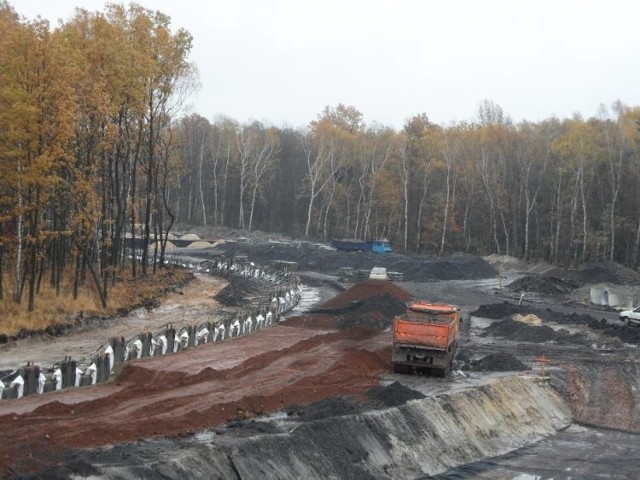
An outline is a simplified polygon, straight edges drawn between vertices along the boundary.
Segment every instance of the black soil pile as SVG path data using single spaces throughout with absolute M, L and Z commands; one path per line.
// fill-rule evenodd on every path
M 488 355 L 481 359 L 470 364 L 469 369 L 473 371 L 489 372 L 506 371 L 521 371 L 530 370 L 530 368 L 525 365 L 514 356 L 508 353 L 495 353 Z
M 507 288 L 512 291 L 517 293 L 528 292 L 533 292 L 548 295 L 566 294 L 571 292 L 580 286 L 580 285 L 574 282 L 565 280 L 559 278 L 544 276 L 526 276 L 516 280 L 508 285 Z
M 490 336 L 501 338 L 505 338 L 510 340 L 540 343 L 552 340 L 556 340 L 558 337 L 554 329 L 545 325 L 535 326 L 508 319 L 496 322 L 485 328 L 481 336 L 485 337 Z
M 589 315 L 575 313 L 575 312 L 569 314 L 552 311 L 551 309 L 536 308 L 530 305 L 518 305 L 507 302 L 494 304 L 482 305 L 469 315 L 486 318 L 495 319 L 510 319 L 512 315 L 517 313 L 523 315 L 534 314 L 542 320 L 556 323 L 562 325 L 582 325 L 598 332 L 631 344 L 640 344 L 640 328 L 636 326 L 628 326 L 623 324 L 611 323 L 607 323 L 605 319 L 597 319 Z M 560 331 L 566 335 L 562 337 L 564 341 L 571 342 L 578 339 L 573 335 Z
M 556 268 L 549 271 L 545 276 L 558 278 L 569 283 L 574 283 L 578 285 L 604 283 L 619 285 L 640 285 L 640 273 L 625 267 L 615 262 L 609 261 L 603 261 L 586 264 L 577 270 Z
M 385 329 L 392 325 L 393 318 L 406 312 L 407 307 L 405 302 L 388 293 L 385 293 L 366 300 L 357 306 L 357 308 L 339 315 L 337 321 L 338 328 L 346 328 L 359 326 L 378 329 Z
M 355 414 L 377 409 L 395 407 L 402 405 L 411 400 L 424 398 L 425 395 L 394 381 L 391 385 L 373 387 L 364 393 L 364 397 L 361 402 L 354 396 L 331 397 L 306 405 L 291 405 L 287 410 L 287 415 L 304 422 L 339 416 Z
M 542 343 L 551 341 L 559 343 L 581 343 L 585 341 L 584 335 L 572 334 L 564 329 L 556 330 L 546 325 L 542 325 L 536 326 L 509 319 L 500 321 L 496 322 L 485 328 L 481 336 L 485 337 L 490 336 L 521 342 Z
M 446 257 L 432 260 L 423 264 L 417 265 L 413 272 L 409 271 L 405 276 L 405 279 L 418 281 L 441 280 L 476 279 L 492 278 L 498 275 L 497 270 L 482 258 L 477 256 L 466 253 L 459 252 Z
M 312 271 L 329 274 L 337 274 L 341 267 L 348 267 L 358 270 L 369 270 L 375 266 L 385 268 L 389 271 L 403 273 L 405 281 L 417 281 L 422 282 L 440 280 L 476 279 L 492 278 L 497 275 L 496 269 L 479 256 L 463 253 L 458 253 L 442 258 L 394 253 L 381 255 L 370 252 L 351 252 L 323 250 L 316 245 L 305 242 L 291 242 L 290 244 L 250 243 L 228 243 L 215 248 L 201 251 L 190 251 L 189 255 L 209 258 L 221 255 L 230 258 L 240 254 L 247 255 L 250 260 L 262 265 L 268 265 L 278 260 L 296 262 L 299 271 Z
M 412 296 L 405 290 L 390 282 L 383 280 L 367 280 L 356 284 L 327 301 L 320 308 L 325 312 L 332 310 L 336 310 L 347 309 L 371 299 L 382 296 L 395 298 L 399 301 L 404 302 L 411 300 Z
M 386 386 L 380 386 L 374 387 L 366 392 L 365 394 L 369 401 L 369 405 L 376 408 L 386 408 L 399 406 L 411 400 L 425 398 L 425 395 L 419 392 L 409 388 L 396 381 Z
M 359 283 L 330 299 L 319 308 L 312 311 L 312 313 L 328 313 L 337 315 L 336 325 L 341 328 L 346 328 L 360 326 L 378 329 L 384 329 L 390 327 L 395 316 L 402 314 L 406 311 L 406 302 L 411 299 L 411 294 L 390 282 L 382 280 L 368 280 Z
M 510 318 L 515 314 L 519 314 L 524 316 L 530 314 L 534 314 L 544 320 L 552 318 L 547 318 L 551 312 L 548 310 L 544 310 L 536 308 L 530 305 L 519 305 L 504 301 L 506 302 L 491 304 L 482 304 L 474 311 L 469 315 L 474 316 L 491 319 L 497 319 Z M 540 315 L 541 310 L 546 316 Z
M 617 285 L 640 285 L 640 273 L 625 267 L 615 262 L 609 261 L 602 261 L 587 264 L 578 269 L 555 268 L 540 276 L 526 276 L 516 280 L 506 287 L 510 290 L 517 293 L 530 292 L 548 295 L 558 295 L 567 294 L 586 284 L 594 284 L 603 283 Z

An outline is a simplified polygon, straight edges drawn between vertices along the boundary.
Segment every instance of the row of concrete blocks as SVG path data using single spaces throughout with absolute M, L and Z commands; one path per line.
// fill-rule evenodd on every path
M 281 290 L 278 295 L 272 297 L 263 316 L 264 307 L 252 315 L 242 316 L 237 315 L 215 322 L 206 321 L 199 325 L 187 325 L 177 331 L 172 325 L 168 325 L 163 331 L 155 335 L 150 332 L 144 332 L 127 342 L 123 337 L 110 339 L 101 351 L 90 359 L 88 366 L 83 370 L 75 360 L 67 358 L 58 365 L 47 375 L 40 366 L 29 364 L 20 368 L 10 376 L 8 388 L 0 380 L 0 399 L 11 399 L 36 394 L 40 394 L 65 388 L 86 386 L 107 381 L 117 365 L 130 360 L 152 356 L 158 356 L 175 353 L 209 343 L 214 343 L 230 338 L 254 332 L 266 327 L 279 320 L 280 315 L 293 308 L 298 303 L 300 296 L 297 286 Z
M 260 266 L 248 261 L 244 256 L 232 257 L 226 257 L 221 255 L 211 260 L 205 260 L 197 262 L 190 261 L 180 256 L 170 257 L 165 262 L 194 270 L 200 272 L 219 275 L 225 277 L 232 275 L 240 275 L 245 277 L 258 279 L 262 278 L 274 283 L 280 283 L 284 280 L 288 283 L 292 277 L 291 272 L 278 270 L 270 267 Z

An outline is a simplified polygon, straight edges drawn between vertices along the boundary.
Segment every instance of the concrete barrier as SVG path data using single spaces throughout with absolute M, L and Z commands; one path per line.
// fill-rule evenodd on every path
M 169 354 L 211 342 L 218 342 L 237 336 L 251 333 L 277 322 L 281 315 L 296 305 L 299 300 L 299 279 L 291 274 L 272 271 L 259 267 L 240 258 L 238 263 L 231 258 L 203 261 L 194 269 L 225 278 L 237 274 L 258 278 L 267 278 L 278 289 L 265 298 L 256 302 L 252 313 L 242 311 L 214 323 L 207 321 L 199 325 L 187 325 L 178 331 L 171 324 L 155 337 L 151 332 L 145 331 L 127 342 L 124 337 L 112 337 L 89 359 L 77 361 L 67 357 L 59 363 L 49 368 L 46 375 L 42 367 L 29 364 L 0 379 L 5 388 L 0 388 L 0 399 L 19 398 L 26 395 L 39 394 L 66 388 L 85 386 L 108 381 L 116 366 L 123 362 L 153 355 Z M 195 266 L 177 260 L 173 262 L 193 268 Z

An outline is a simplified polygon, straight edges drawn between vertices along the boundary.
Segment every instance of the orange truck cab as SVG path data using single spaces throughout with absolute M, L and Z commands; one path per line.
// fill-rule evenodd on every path
M 407 304 L 407 312 L 395 318 L 393 322 L 393 340 L 392 361 L 395 373 L 409 373 L 414 367 L 434 373 L 444 377 L 448 374 L 451 368 L 457 345 L 459 322 L 459 316 L 457 308 L 451 305 L 429 303 L 422 301 Z

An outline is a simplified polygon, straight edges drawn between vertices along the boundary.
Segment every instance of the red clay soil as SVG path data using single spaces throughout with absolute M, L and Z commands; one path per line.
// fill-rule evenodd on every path
M 359 394 L 378 384 L 379 377 L 390 369 L 391 340 L 388 333 L 369 329 L 355 328 L 335 331 L 326 317 L 301 318 L 297 321 L 277 325 L 255 334 L 173 355 L 149 358 L 127 364 L 115 381 L 108 384 L 49 393 L 0 403 L 0 476 L 31 473 L 59 462 L 62 454 L 74 449 L 99 447 L 153 437 L 184 436 L 234 420 L 278 411 L 292 404 L 304 405 L 333 396 Z M 395 287 L 389 283 L 365 282 L 364 291 Z
M 323 308 L 339 309 L 348 307 L 354 303 L 372 298 L 384 294 L 388 294 L 404 302 L 411 300 L 411 296 L 408 292 L 388 281 L 382 280 L 368 280 L 357 284 L 334 297 L 323 304 Z
M 168 436 L 184 436 L 237 419 L 279 411 L 290 405 L 304 405 L 330 397 L 351 394 L 359 395 L 377 384 L 380 376 L 390 370 L 391 334 L 376 329 L 356 327 L 337 329 L 335 316 L 320 315 L 295 318 L 255 334 L 173 355 L 149 358 L 126 364 L 115 380 L 107 384 L 0 402 L 0 475 L 32 473 L 56 463 L 64 453 L 74 449 L 98 447 L 153 437 Z M 329 308 L 337 308 L 372 299 L 384 299 L 383 303 L 408 301 L 412 296 L 390 282 L 371 280 L 356 285 L 325 304 Z

